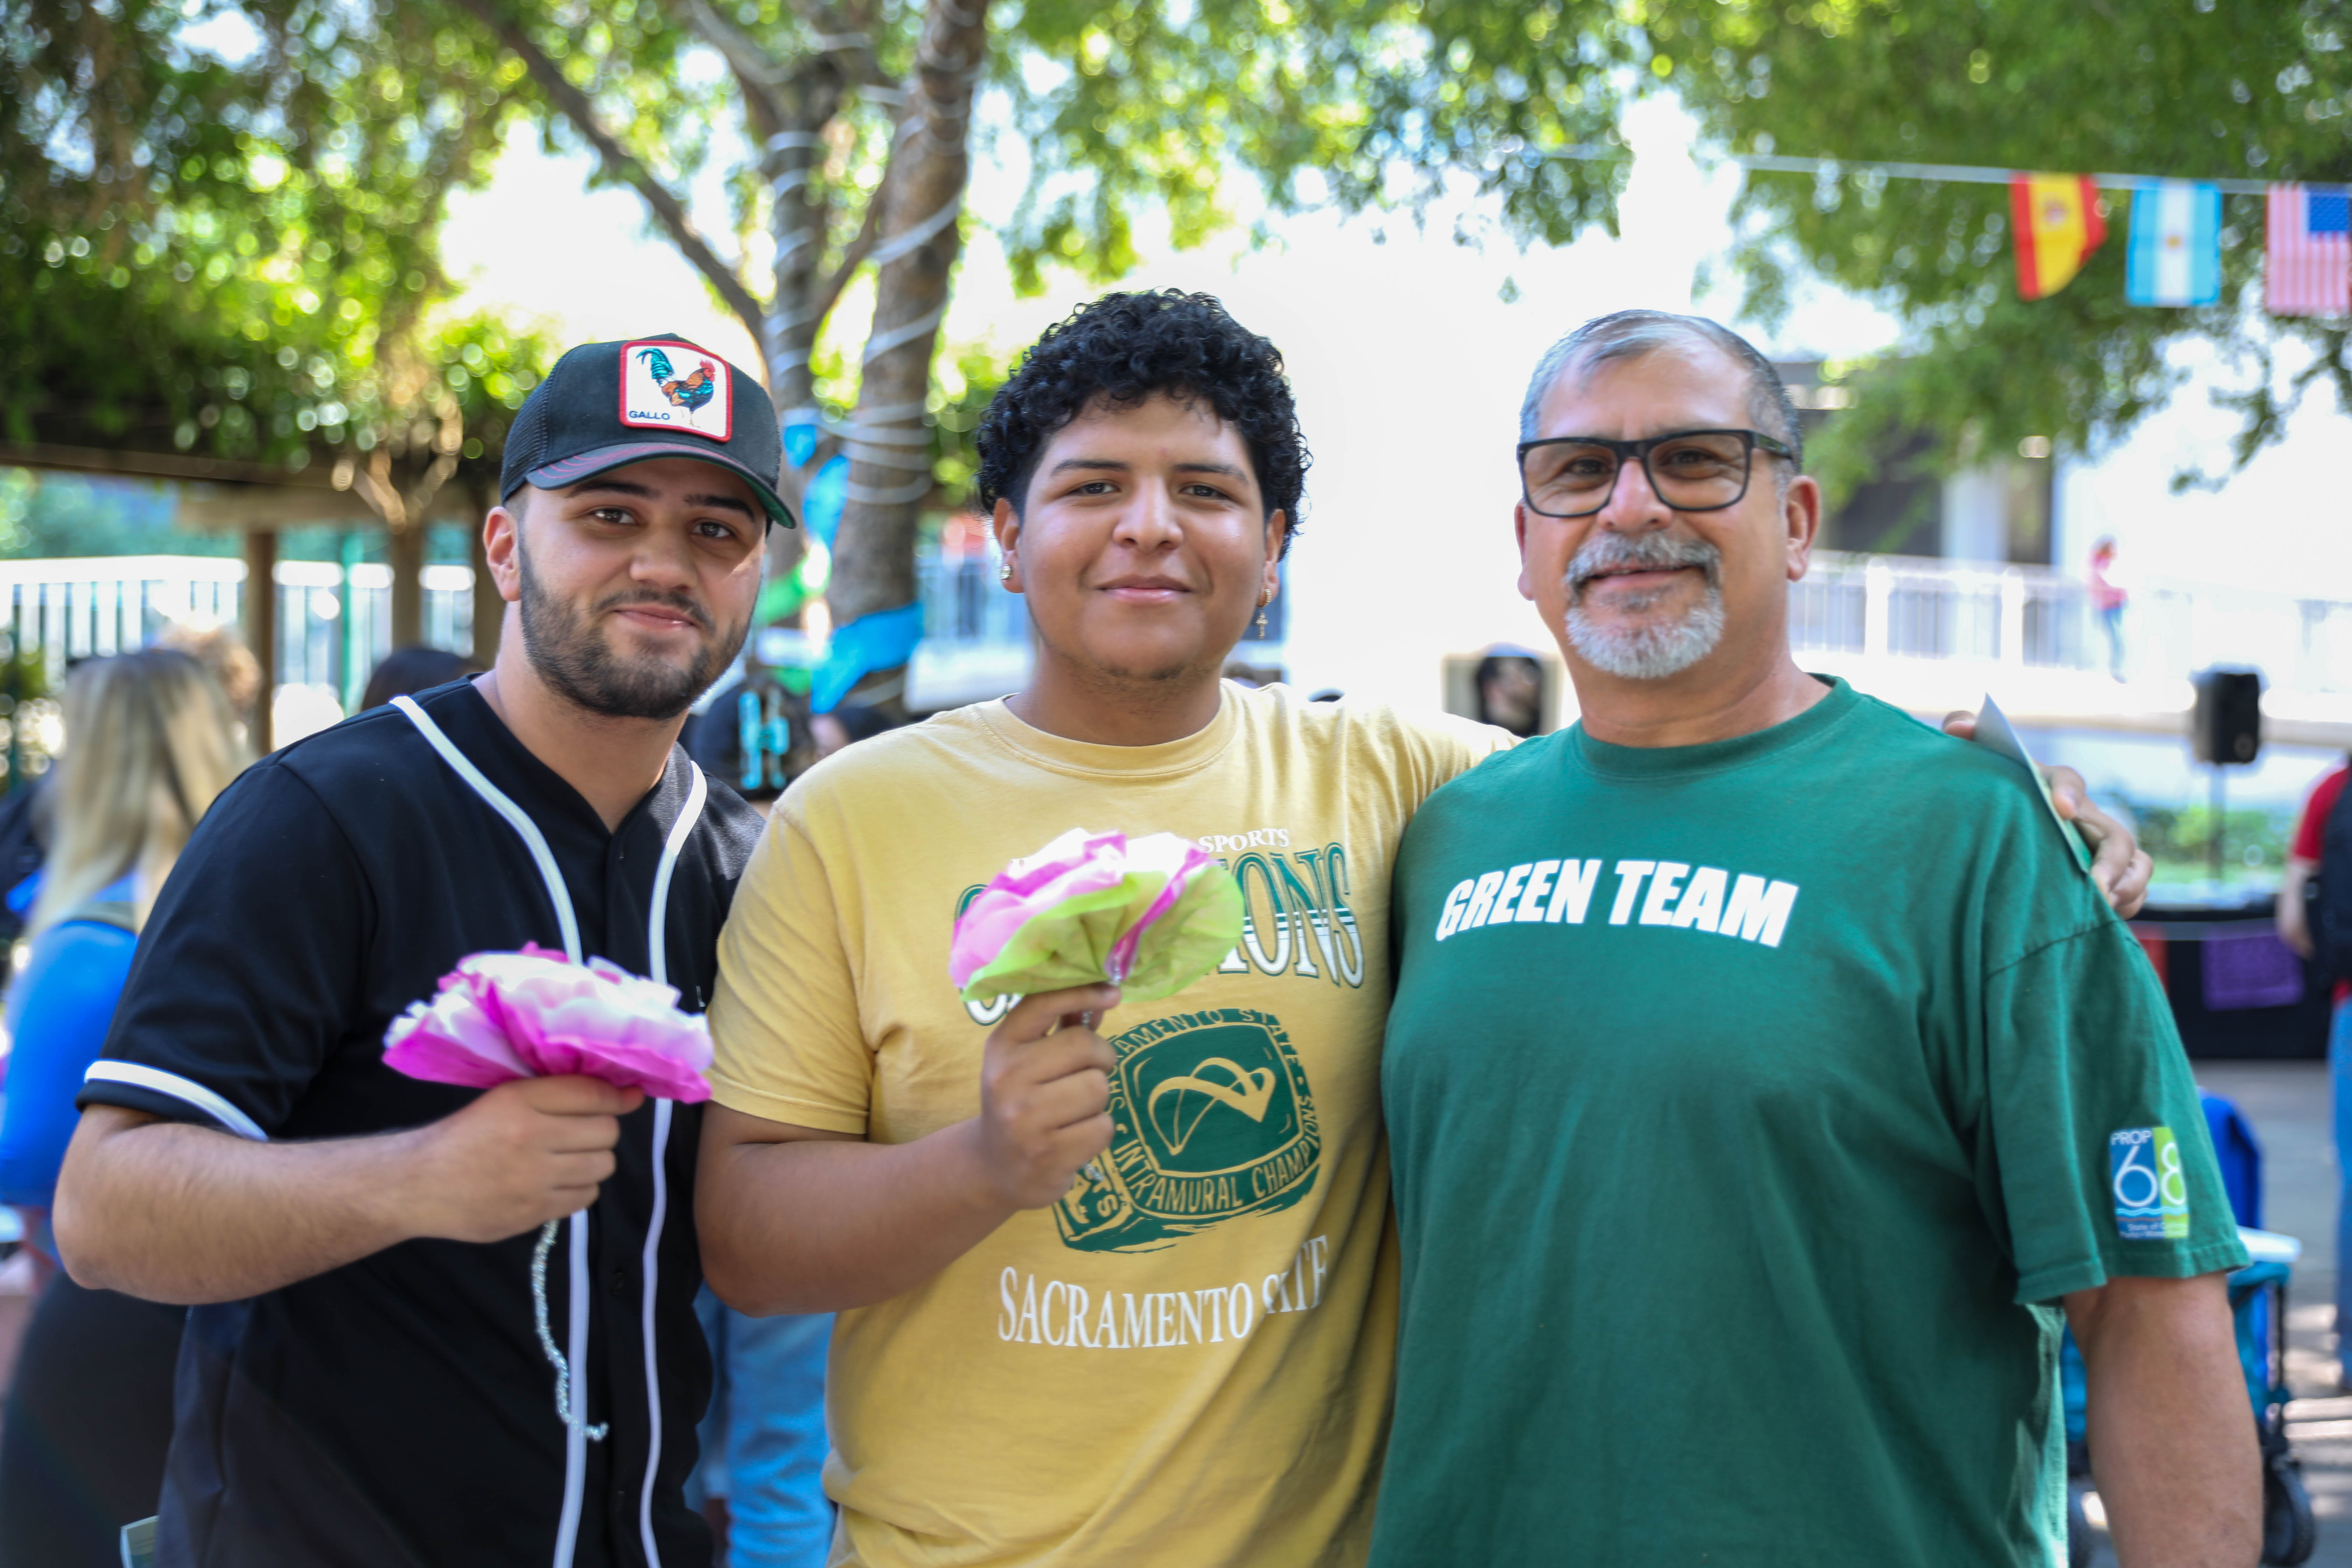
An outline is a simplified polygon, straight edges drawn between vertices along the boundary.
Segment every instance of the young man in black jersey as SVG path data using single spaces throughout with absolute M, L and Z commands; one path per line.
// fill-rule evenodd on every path
M 711 1544 L 682 1494 L 709 1374 L 693 1302 L 700 1268 L 691 1221 L 699 1110 L 567 1076 L 470 1090 L 406 1079 L 382 1064 L 384 1027 L 468 953 L 538 943 L 663 980 L 698 1011 L 715 982 L 715 939 L 760 821 L 730 791 L 711 788 L 676 742 L 689 703 L 730 663 L 752 616 L 769 523 L 793 521 L 775 492 L 781 457 L 775 416 L 761 388 L 715 355 L 667 334 L 572 349 L 530 398 L 509 437 L 500 504 L 484 524 L 488 563 L 511 615 L 492 670 L 368 712 L 267 758 L 224 795 L 190 842 L 149 924 L 59 1185 L 55 1224 L 67 1266 L 82 1281 L 193 1308 L 179 1373 L 178 1419 L 159 1521 L 158 1562 L 313 1568 L 441 1568 L 467 1563 L 701 1567 Z M 532 1299 L 533 1232 L 571 1215 L 547 1274 L 543 1320 Z M 571 1393 L 560 1417 L 557 1360 Z

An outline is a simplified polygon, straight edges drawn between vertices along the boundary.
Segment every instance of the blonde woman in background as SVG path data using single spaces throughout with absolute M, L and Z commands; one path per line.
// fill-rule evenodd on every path
M 227 699 L 203 666 L 183 652 L 156 648 L 83 663 L 69 677 L 62 704 L 67 745 L 50 780 L 51 846 L 26 934 L 29 956 L 8 997 L 12 1037 L 0 1130 L 0 1200 L 25 1210 L 31 1244 L 54 1265 L 46 1222 L 59 1165 L 77 1119 L 73 1102 L 87 1067 L 98 1057 L 130 967 L 138 930 L 196 822 L 247 760 Z M 0 1568 L 100 1568 L 118 1563 L 121 1526 L 154 1514 L 172 1423 L 173 1373 L 184 1311 L 79 1287 L 53 1268 L 23 1342 L 0 1435 Z

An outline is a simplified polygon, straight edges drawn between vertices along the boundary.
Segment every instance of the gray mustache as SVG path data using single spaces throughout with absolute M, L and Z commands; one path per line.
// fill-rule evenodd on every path
M 1721 552 L 1703 540 L 1652 532 L 1635 536 L 1610 533 L 1598 535 L 1580 548 L 1570 563 L 1566 575 L 1570 588 L 1579 592 L 1600 572 L 1614 570 L 1669 570 L 1695 566 L 1703 568 L 1711 585 L 1718 582 Z

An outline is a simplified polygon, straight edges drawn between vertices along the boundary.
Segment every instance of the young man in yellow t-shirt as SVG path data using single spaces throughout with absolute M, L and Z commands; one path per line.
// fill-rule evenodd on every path
M 711 1014 L 718 1055 L 699 1213 L 708 1272 L 721 1296 L 746 1311 L 836 1310 L 828 1488 L 843 1510 L 833 1561 L 878 1565 L 1350 1563 L 1363 1556 L 1391 1380 L 1395 1262 L 1375 1070 L 1389 994 L 1386 889 L 1397 837 L 1420 800 L 1509 736 L 1220 682 L 1227 655 L 1276 588 L 1307 461 L 1277 353 L 1207 297 L 1111 295 L 1047 333 L 996 401 L 982 429 L 983 478 L 1012 590 L 1027 595 L 1040 637 L 1036 674 L 1025 690 L 855 746 L 813 771 L 782 799 L 740 889 Z M 1223 968 L 1170 999 L 1129 1008 L 1107 987 L 968 1008 L 948 978 L 949 937 L 961 905 L 1006 864 L 1073 826 L 1195 837 L 1240 879 L 1250 924 Z
M 780 802 L 735 898 L 710 1016 L 717 1048 L 697 1208 L 709 1279 L 730 1305 L 752 1313 L 835 1309 L 827 1489 L 842 1509 L 832 1562 L 893 1568 L 1025 1564 L 1276 1568 L 1361 1562 L 1392 1383 L 1396 1260 L 1375 1072 L 1389 1000 L 1388 879 L 1402 827 L 1429 792 L 1512 739 L 1505 731 L 1221 683 L 1225 658 L 1277 584 L 1307 464 L 1277 352 L 1202 295 L 1109 295 L 1045 334 L 992 404 L 980 433 L 982 476 L 1011 590 L 1026 595 L 1038 635 L 1037 671 L 1024 690 L 856 745 L 807 773 Z M 1071 827 L 1193 837 L 1240 879 L 1249 925 L 1222 969 L 1170 999 L 1130 1008 L 1105 986 L 967 1008 L 947 976 L 953 918 L 1000 868 Z

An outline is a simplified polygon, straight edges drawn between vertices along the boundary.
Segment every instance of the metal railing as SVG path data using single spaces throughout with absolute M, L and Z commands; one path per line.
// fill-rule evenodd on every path
M 1816 552 L 1811 571 L 1792 594 L 1790 642 L 1797 650 L 1852 654 L 1872 658 L 1963 659 L 2055 669 L 2109 670 L 2129 679 L 2180 678 L 2212 665 L 2250 665 L 2263 669 L 2272 687 L 2312 693 L 2352 692 L 2352 603 L 2157 580 L 2133 589 L 2120 618 L 2120 658 L 2082 580 L 2046 567 L 1979 565 L 1924 558 Z
M 918 561 L 919 596 L 924 611 L 924 634 L 927 641 L 961 644 L 1027 644 L 1029 625 L 1025 603 L 1020 596 L 1004 592 L 998 580 L 994 556 L 984 552 L 956 556 L 929 552 Z
M 142 647 L 171 623 L 194 620 L 241 625 L 247 566 L 241 560 L 184 556 L 127 556 L 0 562 L 0 613 L 16 648 L 39 654 L 51 686 L 62 680 L 68 660 Z M 310 687 L 341 706 L 363 685 L 367 671 L 391 649 L 391 568 L 380 563 L 281 560 L 274 570 L 278 631 L 273 674 L 277 685 Z M 465 565 L 431 565 L 423 572 L 425 640 L 440 647 L 471 649 L 473 570 Z
M 2047 567 L 1980 565 L 1922 558 L 1820 552 L 1792 595 L 1790 640 L 1796 649 L 1899 659 L 1968 660 L 2053 669 L 2106 670 L 2113 654 L 2083 581 Z M 2217 663 L 2257 666 L 2273 688 L 2315 694 L 2352 694 L 2352 602 L 2156 581 L 2136 587 L 2122 617 L 2122 673 L 2130 679 L 2179 678 Z M 70 659 L 143 646 L 169 623 L 194 618 L 239 625 L 247 570 L 240 560 L 181 555 L 0 562 L 0 614 L 17 647 L 39 652 L 54 684 Z M 284 560 L 275 567 L 278 608 L 274 678 L 343 708 L 390 647 L 390 568 L 379 563 Z M 1025 601 L 1000 590 L 991 555 L 929 556 L 918 563 L 927 640 L 943 653 L 1025 648 L 1030 636 Z M 424 569 L 425 640 L 441 647 L 471 648 L 472 569 L 450 563 Z

